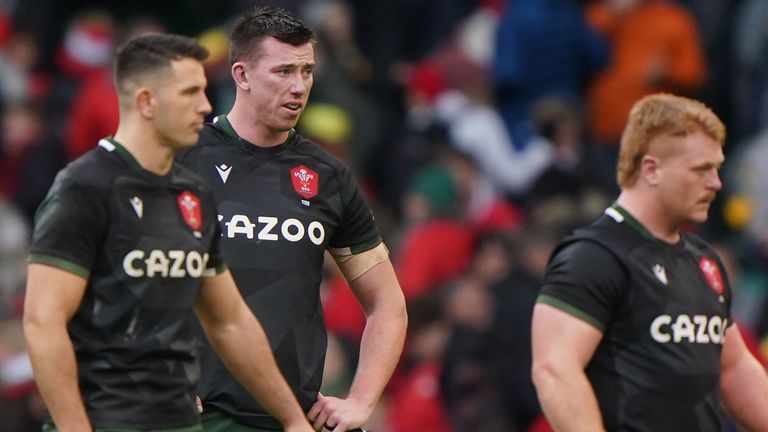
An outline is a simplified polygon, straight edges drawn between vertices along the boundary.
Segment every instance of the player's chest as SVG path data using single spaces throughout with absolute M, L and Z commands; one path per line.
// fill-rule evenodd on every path
M 192 250 L 201 248 L 210 241 L 214 217 L 209 206 L 207 210 L 198 191 L 178 186 L 166 187 L 135 181 L 117 182 L 111 191 L 109 209 L 110 227 L 107 242 L 115 246 L 134 247 L 139 244 L 146 248 L 167 250 L 178 249 Z
M 713 258 L 684 252 L 679 250 L 656 250 L 651 253 L 632 254 L 628 266 L 630 270 L 632 285 L 625 303 L 625 318 L 630 325 L 649 337 L 649 341 L 666 344 L 718 344 L 722 343 L 728 317 L 728 306 L 725 276 Z

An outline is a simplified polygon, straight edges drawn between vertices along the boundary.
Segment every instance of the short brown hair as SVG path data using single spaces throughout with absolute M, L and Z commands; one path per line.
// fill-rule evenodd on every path
M 173 34 L 150 34 L 133 38 L 118 50 L 114 63 L 114 81 L 119 94 L 125 92 L 128 81 L 132 80 L 145 73 L 151 73 L 170 66 L 172 61 L 189 58 L 201 61 L 205 60 L 209 54 L 208 50 L 202 46 L 194 38 Z
M 308 27 L 300 20 L 284 9 L 270 6 L 258 6 L 240 16 L 234 24 L 230 37 L 230 64 L 246 59 L 253 54 L 251 51 L 255 45 L 267 37 L 272 37 L 282 42 L 297 46 L 315 42 L 315 35 L 313 30 Z
M 621 144 L 617 170 L 617 182 L 621 188 L 632 186 L 637 179 L 642 158 L 648 153 L 651 140 L 662 134 L 685 135 L 699 129 L 722 145 L 725 139 L 725 127 L 719 118 L 702 102 L 669 94 L 654 94 L 645 97 L 636 102 L 630 111 L 629 118 L 621 139 Z

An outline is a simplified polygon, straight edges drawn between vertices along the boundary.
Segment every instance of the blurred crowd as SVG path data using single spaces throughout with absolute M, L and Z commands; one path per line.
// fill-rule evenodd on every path
M 530 317 L 549 254 L 560 235 L 596 217 L 616 196 L 615 165 L 622 129 L 631 105 L 643 95 L 662 91 L 701 99 L 728 125 L 724 187 L 706 225 L 692 228 L 717 245 L 728 267 L 735 294 L 733 313 L 754 353 L 768 354 L 768 101 L 768 0 L 392 0 L 385 2 L 346 0 L 277 0 L 270 3 L 290 9 L 318 32 L 316 82 L 298 130 L 351 165 L 366 193 L 390 251 L 408 303 L 411 324 L 402 361 L 369 427 L 377 432 L 546 431 L 530 378 Z M 20 330 L 27 246 L 35 212 L 58 170 L 115 131 L 118 102 L 112 88 L 110 64 L 115 48 L 131 37 L 149 32 L 170 31 L 196 36 L 212 52 L 207 64 L 209 94 L 215 113 L 227 112 L 234 97 L 227 57 L 228 27 L 239 12 L 260 2 L 250 0 L 188 1 L 172 7 L 162 2 L 0 0 L 0 417 L 5 431 L 37 431 L 44 408 L 36 393 Z M 348 387 L 365 318 L 335 266 L 329 265 L 322 290 L 330 337 L 323 393 L 341 395 Z

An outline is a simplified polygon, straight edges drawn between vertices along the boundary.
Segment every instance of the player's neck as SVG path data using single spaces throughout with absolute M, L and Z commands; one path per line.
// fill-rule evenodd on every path
M 670 219 L 667 211 L 660 206 L 658 200 L 650 194 L 645 194 L 639 191 L 633 190 L 624 190 L 617 199 L 617 203 L 647 229 L 653 236 L 662 241 L 673 244 L 680 240 L 680 227 L 673 223 Z
M 273 147 L 284 143 L 289 135 L 289 131 L 278 131 L 268 128 L 264 123 L 258 123 L 254 121 L 255 116 L 236 104 L 227 116 L 228 121 L 237 134 L 243 139 L 254 145 L 261 147 Z
M 142 168 L 156 175 L 164 175 L 169 172 L 173 163 L 173 159 L 174 153 L 169 146 L 163 145 L 160 138 L 152 127 L 134 127 L 131 125 L 120 124 L 113 138 L 126 149 L 136 160 Z

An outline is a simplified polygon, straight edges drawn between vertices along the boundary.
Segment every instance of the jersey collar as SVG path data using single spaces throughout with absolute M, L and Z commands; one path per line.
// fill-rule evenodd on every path
M 235 144 L 240 148 L 250 153 L 266 157 L 274 155 L 283 151 L 292 141 L 296 135 L 295 129 L 290 129 L 287 139 L 280 145 L 269 147 L 262 147 L 254 144 L 240 137 L 234 129 L 224 113 L 216 117 L 213 122 L 213 125 L 227 136 L 232 139 Z
M 110 152 L 114 152 L 133 169 L 138 172 L 163 182 L 167 182 L 171 181 L 174 171 L 173 166 L 167 174 L 163 175 L 159 175 L 144 169 L 130 152 L 121 144 L 115 140 L 113 136 L 109 136 L 99 140 L 99 146 Z
M 648 239 L 654 240 L 658 240 L 652 233 L 633 216 L 616 202 L 615 202 L 609 207 L 621 215 L 626 223 L 644 237 Z

